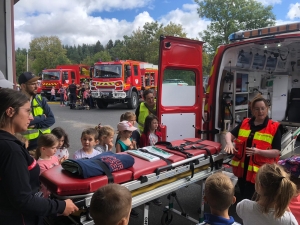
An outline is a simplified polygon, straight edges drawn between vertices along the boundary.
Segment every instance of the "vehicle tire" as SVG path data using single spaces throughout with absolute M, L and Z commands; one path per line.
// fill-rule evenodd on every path
M 137 94 L 136 92 L 132 92 L 131 97 L 128 101 L 127 106 L 129 109 L 136 109 L 138 104 L 138 99 Z
M 105 100 L 97 99 L 97 105 L 99 109 L 102 109 L 107 108 L 108 104 L 108 102 L 103 101 Z

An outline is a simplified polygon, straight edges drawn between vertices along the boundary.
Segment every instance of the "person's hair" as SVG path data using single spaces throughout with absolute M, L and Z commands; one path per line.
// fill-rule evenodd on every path
M 290 174 L 286 173 L 283 167 L 277 164 L 273 163 L 274 164 L 265 164 L 261 166 L 256 176 L 256 184 L 262 189 L 261 194 L 257 193 L 256 196 L 256 201 L 260 200 L 262 204 L 262 213 L 269 213 L 270 208 L 274 208 L 275 212 L 275 218 L 279 218 L 283 215 L 287 208 L 291 199 L 296 195 L 297 190 L 296 186 L 290 179 Z
M 29 98 L 23 93 L 12 89 L 6 88 L 1 88 L 0 91 L 0 97 L 1 101 L 0 108 L 0 128 L 7 126 L 11 118 L 7 116 L 6 111 L 9 107 L 12 107 L 15 111 L 15 115 L 14 113 L 13 117 L 17 115 L 19 112 L 19 108 L 21 107 L 28 102 L 29 102 Z
M 208 204 L 212 209 L 220 211 L 223 211 L 227 209 L 231 206 L 233 202 L 234 192 L 235 191 L 234 186 L 230 178 L 221 172 L 218 172 L 208 177 L 205 182 L 205 197 Z
M 15 137 L 21 142 L 24 144 L 28 141 L 21 133 L 15 133 Z
M 130 120 L 135 120 L 136 118 L 136 116 L 134 112 L 126 111 L 128 112 L 123 113 L 120 118 L 120 122 L 121 122 L 125 120 L 129 121 Z
M 143 133 L 148 134 L 146 133 L 150 132 L 151 124 L 153 120 L 157 120 L 158 122 L 158 119 L 155 115 L 151 114 L 147 116 L 145 120 Z
M 96 225 L 103 224 L 104 220 L 106 225 L 116 225 L 122 218 L 126 218 L 129 214 L 131 207 L 132 197 L 130 192 L 127 188 L 122 186 L 118 184 L 108 184 L 102 187 L 95 192 L 92 197 L 90 207 L 90 213 Z
M 145 101 L 147 95 L 151 93 L 153 94 L 154 93 L 152 89 L 148 89 L 143 92 L 143 97 Z
M 101 138 L 102 137 L 106 137 L 114 135 L 114 128 L 109 125 L 105 125 L 103 126 L 98 126 L 97 128 L 99 136 L 99 141 Z
M 82 131 L 81 138 L 83 138 L 83 136 L 88 135 L 94 136 L 94 139 L 97 140 L 99 139 L 99 135 L 97 130 L 94 128 L 89 128 L 85 129 Z
M 50 133 L 51 134 L 44 134 L 38 137 L 37 144 L 36 155 L 35 157 L 37 161 L 41 155 L 41 148 L 44 147 L 51 147 L 58 143 L 58 139 L 55 135 Z
M 259 96 L 256 97 L 252 99 L 251 104 L 251 110 L 254 110 L 254 107 L 256 103 L 261 101 L 264 102 L 265 105 L 268 109 L 269 105 L 269 104 L 266 99 L 259 95 Z
M 59 139 L 62 139 L 60 138 L 64 137 L 64 143 L 62 147 L 64 148 L 68 148 L 70 146 L 69 141 L 68 135 L 63 128 L 59 127 L 55 127 L 51 132 L 53 134 Z

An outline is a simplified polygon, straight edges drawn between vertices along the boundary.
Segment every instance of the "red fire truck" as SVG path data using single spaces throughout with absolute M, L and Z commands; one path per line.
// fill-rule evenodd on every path
M 300 132 L 300 118 L 299 114 L 300 96 L 300 22 L 284 25 L 234 33 L 229 38 L 232 43 L 219 46 L 214 57 L 207 87 L 205 94 L 202 90 L 203 85 L 202 62 L 202 48 L 203 42 L 174 37 L 162 37 L 160 45 L 160 57 L 158 89 L 158 116 L 163 126 L 163 133 L 166 141 L 170 141 L 185 138 L 197 137 L 210 140 L 223 142 L 224 134 L 233 128 L 245 118 L 252 116 L 248 105 L 255 96 L 262 95 L 270 103 L 269 117 L 284 125 L 285 131 L 281 141 L 282 145 L 281 156 L 293 152 L 296 139 Z M 185 86 L 166 85 L 163 81 L 167 78 L 173 78 L 185 80 L 189 84 Z
M 74 80 L 76 84 L 81 84 L 81 82 L 88 82 L 90 79 L 89 70 L 90 72 L 90 66 L 85 65 L 81 64 L 78 64 L 74 65 L 59 65 L 54 69 L 46 69 L 42 71 L 41 92 L 42 95 L 47 97 L 48 98 L 49 98 L 51 94 L 50 92 L 52 87 L 54 86 L 57 93 L 58 90 L 61 86 L 68 87 L 69 83 L 70 85 L 73 79 Z
M 156 90 L 157 84 L 157 79 L 158 69 L 157 65 L 154 65 L 149 63 L 130 60 L 115 60 L 117 61 L 103 62 L 100 61 L 95 63 L 92 73 L 91 92 L 92 96 L 96 101 L 99 108 L 106 108 L 108 104 L 119 103 L 127 103 L 127 107 L 130 109 L 135 109 L 138 104 L 139 98 L 141 95 L 143 90 L 150 89 L 150 88 Z

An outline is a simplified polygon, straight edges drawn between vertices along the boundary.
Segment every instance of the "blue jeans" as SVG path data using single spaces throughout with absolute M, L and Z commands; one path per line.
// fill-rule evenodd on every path
M 50 101 L 54 101 L 52 100 L 56 101 L 56 96 L 55 95 L 51 95 L 50 100 Z

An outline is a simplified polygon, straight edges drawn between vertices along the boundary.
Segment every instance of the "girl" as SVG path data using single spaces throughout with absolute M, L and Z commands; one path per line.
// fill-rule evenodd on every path
M 66 92 L 65 88 L 61 86 L 58 91 L 57 93 L 61 94 L 60 95 L 60 105 L 63 106 L 64 106 L 64 101 Z
M 274 225 L 287 224 L 294 225 L 298 224 L 293 214 L 289 211 L 288 206 L 291 200 L 296 194 L 296 185 L 290 181 L 289 176 L 280 165 L 274 164 L 265 164 L 259 168 L 256 178 L 255 183 L 256 198 L 254 202 L 247 199 L 242 200 L 237 206 L 236 210 L 239 217 L 243 219 L 243 224 L 246 225 L 254 224 L 259 225 L 271 224 Z
M 98 144 L 98 132 L 96 129 L 92 128 L 88 128 L 83 131 L 81 137 L 82 149 L 76 151 L 74 155 L 74 159 L 89 158 L 91 158 L 95 156 L 100 154 L 101 153 L 93 148 Z
M 68 136 L 64 130 L 60 127 L 56 127 L 50 132 L 57 137 L 58 141 L 57 152 L 56 150 L 55 156 L 57 156 L 60 160 L 63 159 L 65 159 L 64 160 L 69 158 L 69 153 L 67 148 L 71 145 L 69 145 L 69 140 Z
M 156 116 L 154 115 L 148 115 L 145 120 L 143 132 L 140 139 L 140 147 L 151 146 L 155 145 L 156 142 L 161 141 L 162 137 L 162 136 L 161 132 L 157 131 L 158 125 L 158 120 Z
M 136 130 L 137 130 L 137 128 L 133 126 L 130 122 L 126 121 L 121 121 L 123 122 L 119 122 L 118 127 L 119 135 L 120 139 L 117 141 L 116 148 L 116 153 L 122 152 L 133 149 L 137 149 L 136 148 L 135 142 L 134 144 L 131 137 L 133 131 Z
M 95 146 L 95 149 L 101 153 L 109 151 L 111 151 L 113 146 L 114 130 L 111 126 L 108 125 L 102 126 L 100 124 L 94 129 L 97 129 L 99 134 L 99 144 Z
M 59 159 L 55 154 L 57 150 L 58 142 L 59 142 L 56 136 L 52 134 L 44 134 L 39 137 L 38 142 L 38 146 L 36 152 L 36 160 L 40 167 L 40 174 L 49 169 L 60 164 L 64 161 L 64 158 L 60 160 Z
M 128 111 L 124 113 L 123 113 L 120 118 L 120 122 L 125 120 L 129 122 L 134 126 L 135 126 L 136 118 L 136 117 L 135 113 Z M 140 139 L 140 134 L 138 130 L 134 130 L 132 133 L 131 137 L 133 142 L 137 147 L 138 149 L 139 145 Z M 118 141 L 119 137 L 118 135 L 117 139 Z

